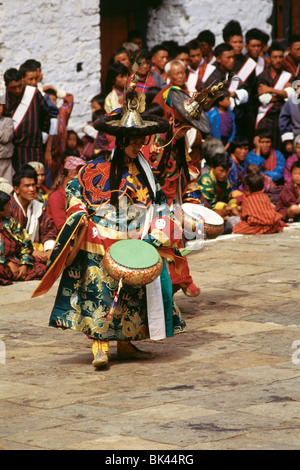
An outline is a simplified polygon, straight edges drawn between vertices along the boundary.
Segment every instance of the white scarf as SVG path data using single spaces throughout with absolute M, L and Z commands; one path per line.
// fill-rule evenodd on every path
M 18 199 L 17 195 L 15 192 L 13 195 L 15 200 L 21 209 L 23 214 L 27 219 L 26 230 L 30 237 L 32 243 L 39 241 L 39 218 L 42 214 L 43 208 L 43 204 L 34 199 L 34 200 L 29 203 L 26 212 Z
M 163 299 L 160 276 L 149 284 L 146 285 L 147 306 L 149 330 L 150 338 L 155 341 L 161 340 L 166 337 L 165 317 Z M 139 161 L 145 172 L 154 194 L 154 197 L 156 194 L 155 179 L 151 167 L 143 155 L 140 152 L 138 156 Z M 153 219 L 154 211 L 154 204 L 152 204 L 147 211 L 143 232 L 142 239 L 147 235 L 151 223 Z

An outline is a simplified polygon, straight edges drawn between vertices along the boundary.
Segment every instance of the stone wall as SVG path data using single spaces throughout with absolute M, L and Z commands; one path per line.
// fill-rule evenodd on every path
M 32 2 L 28 0 L 3 0 L 0 4 L 0 53 L 1 59 L 0 68 L 2 89 L 4 84 L 2 78 L 4 71 L 12 67 L 18 68 L 27 59 L 34 58 L 42 62 L 42 70 L 44 75 L 43 84 L 50 84 L 74 94 L 75 102 L 69 127 L 79 131 L 87 121 L 91 119 L 90 100 L 95 94 L 100 92 L 100 23 L 99 0 L 52 0 Z
M 255 27 L 259 28 L 271 35 L 271 27 L 267 22 L 271 15 L 273 6 L 273 0 L 253 0 L 249 1 L 233 0 L 164 0 L 159 8 L 150 10 L 149 15 L 148 33 L 147 38 L 149 48 L 165 40 L 175 40 L 182 45 L 194 38 L 204 29 L 210 29 L 216 34 L 216 45 L 223 42 L 222 35 L 222 29 L 227 22 L 234 19 L 240 22 L 244 33 L 249 29 Z
M 91 119 L 90 99 L 100 91 L 101 56 L 100 45 L 100 17 L 101 1 L 97 0 L 39 0 L 33 3 L 28 0 L 1 0 L 0 5 L 0 92 L 4 87 L 2 76 L 5 70 L 11 67 L 19 67 L 26 59 L 33 58 L 41 61 L 44 77 L 43 84 L 50 84 L 74 94 L 75 104 L 69 126 L 79 132 L 84 124 Z M 164 0 L 158 9 L 151 9 L 149 13 L 148 42 L 149 47 L 164 40 L 176 39 L 182 45 L 196 36 L 201 30 L 209 28 L 216 33 L 218 43 L 222 41 L 222 29 L 225 23 L 234 18 L 240 21 L 244 31 L 254 26 L 261 28 L 270 33 L 272 27 L 266 23 L 272 12 L 272 0 L 253 0 L 249 2 L 238 0 Z

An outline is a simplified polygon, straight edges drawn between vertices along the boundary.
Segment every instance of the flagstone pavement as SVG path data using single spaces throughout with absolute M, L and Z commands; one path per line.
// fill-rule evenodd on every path
M 147 340 L 139 345 L 142 349 L 154 351 L 155 356 L 153 360 L 118 362 L 116 358 L 116 343 L 111 343 L 109 368 L 95 372 L 92 366 L 91 341 L 83 334 L 48 327 L 48 320 L 57 290 L 57 282 L 47 294 L 35 299 L 30 298 L 38 282 L 17 283 L 0 289 L 0 448 L 10 450 L 162 450 L 167 451 L 228 450 L 294 450 L 300 447 L 300 226 L 295 223 L 279 234 L 254 236 L 227 235 L 205 243 L 202 250 L 189 255 L 189 264 L 194 280 L 201 288 L 201 296 L 192 299 L 179 292 L 174 296 L 187 324 L 185 332 L 157 343 Z

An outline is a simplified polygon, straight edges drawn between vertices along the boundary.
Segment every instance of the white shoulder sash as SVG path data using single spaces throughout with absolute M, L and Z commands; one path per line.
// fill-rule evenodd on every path
M 256 71 L 256 76 L 260 75 L 264 70 L 265 68 L 265 59 L 263 57 L 259 56 L 257 61 L 256 66 L 255 73 Z
M 210 76 L 216 68 L 216 67 L 210 64 L 207 64 L 207 66 L 204 73 L 202 78 L 202 82 L 205 83 L 206 81 Z
M 277 90 L 283 90 L 286 85 L 289 81 L 292 76 L 292 74 L 286 71 L 282 71 L 282 72 L 276 83 L 274 87 Z M 273 107 L 274 103 L 272 103 L 268 105 L 262 105 L 258 108 L 258 112 L 256 122 L 256 128 L 261 120 L 263 119 L 269 110 Z
M 36 91 L 36 88 L 31 86 L 26 86 L 25 89 L 22 99 L 15 112 L 13 116 L 12 117 L 14 128 L 14 130 L 16 130 L 20 124 L 22 122 L 31 103 L 33 98 Z
M 247 60 L 236 75 L 232 79 L 228 89 L 232 92 L 236 91 L 239 85 L 240 80 L 243 84 L 255 69 L 257 65 L 255 61 L 253 59 L 249 58 Z M 237 76 L 239 79 L 238 81 L 236 78 Z

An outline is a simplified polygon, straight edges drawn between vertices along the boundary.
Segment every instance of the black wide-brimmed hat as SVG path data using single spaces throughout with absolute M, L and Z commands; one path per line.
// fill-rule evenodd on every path
M 147 119 L 143 119 L 137 109 L 134 108 L 135 102 L 129 101 L 128 104 L 128 108 L 124 113 L 124 108 L 110 114 L 104 115 L 99 117 L 94 124 L 95 129 L 101 132 L 118 137 L 128 137 L 137 138 L 154 134 L 163 133 L 167 132 L 169 125 L 169 121 L 157 116 L 147 116 Z
M 223 86 L 222 81 L 218 84 L 214 85 L 214 84 L 193 95 L 192 97 L 183 90 L 178 87 L 170 87 L 166 98 L 166 102 L 175 109 L 186 122 L 202 133 L 209 134 L 211 131 L 210 121 L 204 111 L 209 108 L 213 103 L 221 94 L 220 90 Z
M 171 87 L 168 96 L 168 98 L 174 107 L 183 119 L 189 124 L 201 132 L 208 134 L 211 132 L 211 128 L 209 120 L 205 112 L 200 109 L 200 105 L 183 90 Z

